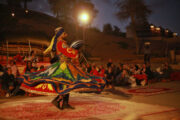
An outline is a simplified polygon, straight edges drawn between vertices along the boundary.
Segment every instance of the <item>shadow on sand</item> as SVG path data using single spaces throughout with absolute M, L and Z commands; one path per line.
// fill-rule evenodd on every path
M 113 88 L 109 89 L 107 89 L 103 91 L 108 92 L 114 95 L 120 96 L 124 98 L 125 99 L 129 99 L 134 95 L 128 94 L 120 90 Z

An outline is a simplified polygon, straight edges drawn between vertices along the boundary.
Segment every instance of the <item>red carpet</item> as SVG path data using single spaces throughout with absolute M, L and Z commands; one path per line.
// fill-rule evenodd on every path
M 147 116 L 164 112 L 174 111 L 176 109 L 160 106 L 155 106 L 146 104 L 131 102 L 108 98 L 101 97 L 94 95 L 86 95 L 79 94 L 75 95 L 71 95 L 71 100 L 70 104 L 75 107 L 75 110 L 66 109 L 64 110 L 59 110 L 49 102 L 54 98 L 47 96 L 41 97 L 25 98 L 18 101 L 13 101 L 0 104 L 0 118 L 13 120 L 11 119 L 20 120 L 70 120 L 89 119 L 93 120 L 97 119 L 110 120 L 121 120 L 126 116 L 130 114 L 135 113 L 140 116 Z
M 142 88 L 135 88 L 127 89 L 123 89 L 123 93 L 124 92 L 128 94 L 137 95 L 141 95 L 145 96 L 154 95 L 165 93 L 179 91 L 177 89 L 169 88 L 165 88 L 151 87 L 144 87 Z
M 170 78 L 172 81 L 179 80 L 180 80 L 180 72 L 173 72 L 172 74 L 171 72 Z
M 29 103 L 21 105 L 11 107 L 3 108 L 5 109 L 0 109 L 0 112 L 1 116 L 10 116 L 13 118 L 24 120 L 30 119 L 35 120 L 48 119 L 46 118 L 57 119 L 63 118 L 69 119 L 82 118 L 94 115 L 110 114 L 121 109 L 125 109 L 123 105 L 122 108 L 119 104 L 115 103 L 110 103 L 95 101 L 73 101 L 72 100 L 71 105 L 76 107 L 77 110 L 65 110 L 61 111 L 57 109 L 54 109 L 54 106 L 50 103 Z M 15 113 L 17 114 L 14 114 Z

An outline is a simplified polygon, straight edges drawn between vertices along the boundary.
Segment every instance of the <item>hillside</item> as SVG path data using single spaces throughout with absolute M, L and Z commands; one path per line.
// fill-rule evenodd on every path
M 28 39 L 31 39 L 32 42 L 34 38 L 35 40 L 33 41 L 37 44 L 38 43 L 34 41 L 50 41 L 54 33 L 54 29 L 58 26 L 63 26 L 68 33 L 69 35 L 69 43 L 75 40 L 75 35 L 73 29 L 74 26 L 72 24 L 71 30 L 67 26 L 67 29 L 63 22 L 58 20 L 55 18 L 42 13 L 37 12 L 33 11 L 29 11 L 28 14 L 25 14 L 24 9 L 19 8 L 15 10 L 15 16 L 13 17 L 11 16 L 12 10 L 7 7 L 9 6 L 1 5 L 0 6 L 0 17 L 4 19 L 0 19 L 1 25 L 0 34 L 2 35 L 4 39 L 1 39 L 1 43 L 5 43 L 6 40 L 11 41 L 14 43 L 17 42 L 27 41 L 28 44 Z M 132 54 L 131 50 L 133 45 L 128 44 L 131 43 L 130 40 L 124 38 L 107 35 L 104 34 L 99 32 L 95 32 L 91 30 L 87 30 L 86 37 L 86 50 L 93 56 L 102 58 L 102 60 L 105 60 L 111 58 L 117 59 L 121 58 L 122 54 L 124 56 L 122 53 L 126 52 L 126 56 L 129 56 L 128 54 Z M 126 49 L 121 49 L 121 45 L 120 46 L 119 42 L 123 42 L 121 44 L 125 44 Z M 79 30 L 78 33 L 82 35 L 82 30 Z M 78 37 L 82 40 L 82 36 Z
M 4 36 L 9 36 L 11 33 L 11 37 L 13 35 L 19 36 L 17 35 L 26 36 L 30 36 L 43 37 L 41 36 L 48 38 L 53 35 L 53 29 L 60 25 L 60 22 L 56 19 L 52 17 L 45 14 L 29 10 L 27 14 L 26 14 L 24 9 L 20 8 L 16 8 L 15 10 L 10 9 L 7 5 L 4 5 L 0 4 L 0 18 L 1 16 L 0 23 L 0 33 Z M 15 15 L 14 17 L 10 14 L 14 13 Z
M 100 57 L 101 59 L 106 61 L 110 58 L 117 61 L 121 59 L 121 60 L 124 59 L 130 58 L 134 56 L 134 49 L 133 40 L 124 38 L 122 37 L 117 37 L 109 35 L 106 35 L 102 33 L 100 33 L 92 32 L 92 31 L 87 33 L 86 41 L 85 41 L 88 46 L 86 49 L 87 50 L 94 56 Z
M 19 44 L 19 46 L 12 47 L 12 50 L 17 51 L 22 44 L 27 46 L 21 46 L 26 49 L 27 54 L 29 49 L 28 46 L 28 41 L 31 41 L 32 48 L 39 51 L 39 54 L 43 55 L 42 54 L 43 49 L 47 48 L 48 45 L 54 33 L 54 29 L 58 26 L 63 26 L 69 35 L 67 39 L 69 44 L 76 39 L 82 39 L 82 28 L 80 28 L 76 31 L 75 25 L 61 21 L 51 16 L 41 13 L 33 11 L 29 11 L 27 15 L 23 8 L 18 8 L 14 11 L 15 15 L 14 17 L 11 16 L 12 10 L 8 6 L 0 4 L 0 33 L 1 37 L 0 42 L 1 43 L 0 47 L 4 46 L 3 50 L 6 51 L 6 41 L 8 41 L 12 44 Z M 137 59 L 137 61 L 143 62 L 143 45 L 146 40 L 141 40 L 140 43 L 141 55 L 135 55 L 135 44 L 133 40 L 122 37 L 118 37 L 101 33 L 87 28 L 86 30 L 85 43 L 86 45 L 85 50 L 93 57 L 99 59 L 97 60 L 106 61 L 110 58 L 117 62 L 121 61 L 130 62 Z M 160 40 L 154 40 L 150 42 L 152 43 L 153 54 L 157 56 L 163 56 L 166 49 L 167 42 Z M 175 43 L 176 45 L 179 43 L 175 42 L 168 45 L 173 47 Z M 159 61 L 163 61 L 160 58 Z

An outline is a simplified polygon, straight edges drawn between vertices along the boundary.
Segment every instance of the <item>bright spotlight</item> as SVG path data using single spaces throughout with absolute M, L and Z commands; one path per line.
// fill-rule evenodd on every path
M 152 25 L 150 27 L 151 29 L 155 29 L 153 28 L 156 26 Z
M 165 33 L 168 33 L 170 31 L 167 29 L 166 28 Z
M 11 15 L 13 18 L 15 15 L 15 13 L 12 12 Z
M 81 22 L 87 23 L 89 19 L 89 15 L 87 13 L 84 13 L 80 14 L 79 18 Z
M 178 33 L 173 33 L 173 36 L 176 37 L 178 36 Z
M 162 29 L 160 27 L 156 27 L 156 30 L 159 31 Z
M 29 11 L 26 9 L 25 12 L 27 15 Z

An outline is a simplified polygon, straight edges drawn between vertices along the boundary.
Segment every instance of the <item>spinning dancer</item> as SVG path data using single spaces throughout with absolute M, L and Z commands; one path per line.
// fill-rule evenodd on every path
M 56 58 L 48 68 L 43 71 L 34 73 L 27 75 L 21 76 L 19 79 L 23 81 L 22 85 L 21 83 L 21 89 L 22 89 L 29 92 L 44 95 L 58 95 L 52 102 L 54 105 L 60 109 L 69 108 L 73 109 L 73 107 L 69 105 L 69 93 L 72 91 L 91 91 L 98 92 L 102 91 L 104 87 L 106 82 L 104 78 L 96 76 L 91 75 L 81 70 L 77 64 L 78 58 L 78 50 L 74 49 L 73 47 L 69 47 L 64 39 L 67 35 L 67 34 L 62 27 L 56 29 L 55 34 L 55 35 L 52 39 L 50 46 L 48 47 L 44 53 L 51 52 L 57 53 L 55 54 Z M 74 61 L 76 61 L 76 64 L 74 64 Z

